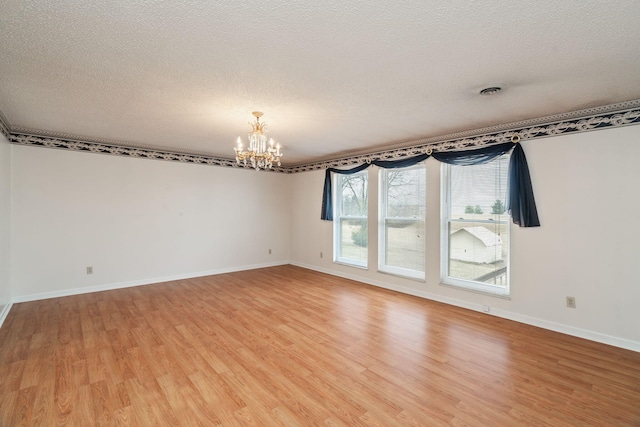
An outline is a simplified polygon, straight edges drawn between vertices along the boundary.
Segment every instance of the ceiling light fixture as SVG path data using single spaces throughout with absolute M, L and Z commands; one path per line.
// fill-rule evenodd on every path
M 272 137 L 267 145 L 267 128 L 266 123 L 260 123 L 260 117 L 264 116 L 261 111 L 252 113 L 256 119 L 255 123 L 249 122 L 251 130 L 248 135 L 249 146 L 246 152 L 243 148 L 243 144 L 240 136 L 237 140 L 237 145 L 234 149 L 236 154 L 236 160 L 238 165 L 242 164 L 246 166 L 248 160 L 251 166 L 257 170 L 262 169 L 271 169 L 274 163 L 281 167 L 280 159 L 282 155 L 280 143 L 276 144 Z

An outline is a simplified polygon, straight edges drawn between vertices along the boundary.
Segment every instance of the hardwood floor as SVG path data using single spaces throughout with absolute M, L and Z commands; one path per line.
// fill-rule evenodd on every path
M 507 426 L 530 425 L 559 426 L 640 426 L 640 354 L 377 288 L 291 266 L 284 266 L 19 304 L 14 305 L 0 331 L 0 422 L 2 426 L 107 425 L 160 426 L 313 426 Z

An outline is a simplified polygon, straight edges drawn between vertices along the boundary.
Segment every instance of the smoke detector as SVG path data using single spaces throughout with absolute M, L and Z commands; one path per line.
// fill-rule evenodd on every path
M 498 86 L 491 86 L 493 87 L 488 87 L 481 90 L 480 90 L 479 94 L 484 96 L 488 96 L 495 95 L 502 91 L 502 88 Z

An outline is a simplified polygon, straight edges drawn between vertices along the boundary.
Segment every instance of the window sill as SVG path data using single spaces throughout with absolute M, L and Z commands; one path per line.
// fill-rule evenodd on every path
M 509 300 L 511 299 L 510 292 L 510 288 L 503 288 L 495 287 L 488 285 L 484 285 L 472 283 L 464 283 L 458 284 L 448 283 L 441 281 L 439 286 L 442 286 L 456 289 L 480 294 Z
M 410 275 L 399 273 L 378 269 L 377 272 L 379 273 L 388 275 L 401 278 L 415 281 L 425 283 L 426 279 L 424 273 L 422 276 L 414 275 Z
M 366 265 L 361 265 L 347 262 L 338 260 L 334 260 L 333 263 L 336 264 L 345 266 L 350 267 L 357 268 L 363 270 L 368 270 L 368 266 Z

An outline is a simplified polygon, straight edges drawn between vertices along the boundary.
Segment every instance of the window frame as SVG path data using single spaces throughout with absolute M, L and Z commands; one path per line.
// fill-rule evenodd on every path
M 378 263 L 377 267 L 379 272 L 425 282 L 426 278 L 426 226 L 427 188 L 426 182 L 427 176 L 425 162 L 419 164 L 402 168 L 388 169 L 380 168 L 378 176 Z M 389 265 L 386 263 L 387 243 L 387 233 L 386 223 L 389 218 L 387 217 L 388 183 L 388 175 L 392 172 L 398 172 L 412 170 L 421 169 L 424 174 L 425 185 L 424 192 L 424 202 L 423 209 L 424 215 L 417 220 L 422 220 L 424 229 L 423 234 L 423 243 L 424 261 L 422 270 L 413 269 Z M 414 220 L 415 217 L 405 218 L 391 217 L 395 220 Z
M 441 271 L 440 285 L 443 285 L 509 299 L 510 298 L 511 282 L 510 278 L 511 268 L 510 264 L 511 260 L 511 225 L 510 216 L 505 213 L 507 218 L 503 221 L 475 219 L 471 220 L 451 218 L 451 165 L 442 162 L 441 167 Z M 506 285 L 502 286 L 471 280 L 449 276 L 450 248 L 450 222 L 461 223 L 485 223 L 494 225 L 503 223 L 506 225 L 507 239 L 506 258 Z M 475 167 L 473 165 L 462 167 Z M 505 154 L 506 157 L 511 154 Z M 499 158 L 491 161 L 497 161 Z
M 362 175 L 366 177 L 367 187 L 366 191 L 367 195 L 370 190 L 368 170 L 366 169 L 351 175 L 341 174 L 334 174 L 334 179 L 333 186 L 336 190 L 333 195 L 334 199 L 333 204 L 334 208 L 333 217 L 333 262 L 357 268 L 368 269 L 369 243 L 369 239 L 367 238 L 366 256 L 364 262 L 351 258 L 343 256 L 342 245 L 342 220 L 364 220 L 368 230 L 369 215 L 368 217 L 369 199 L 367 196 L 367 205 L 365 209 L 366 215 L 362 216 L 344 215 L 342 213 L 343 194 L 342 191 L 342 182 L 344 178 Z

